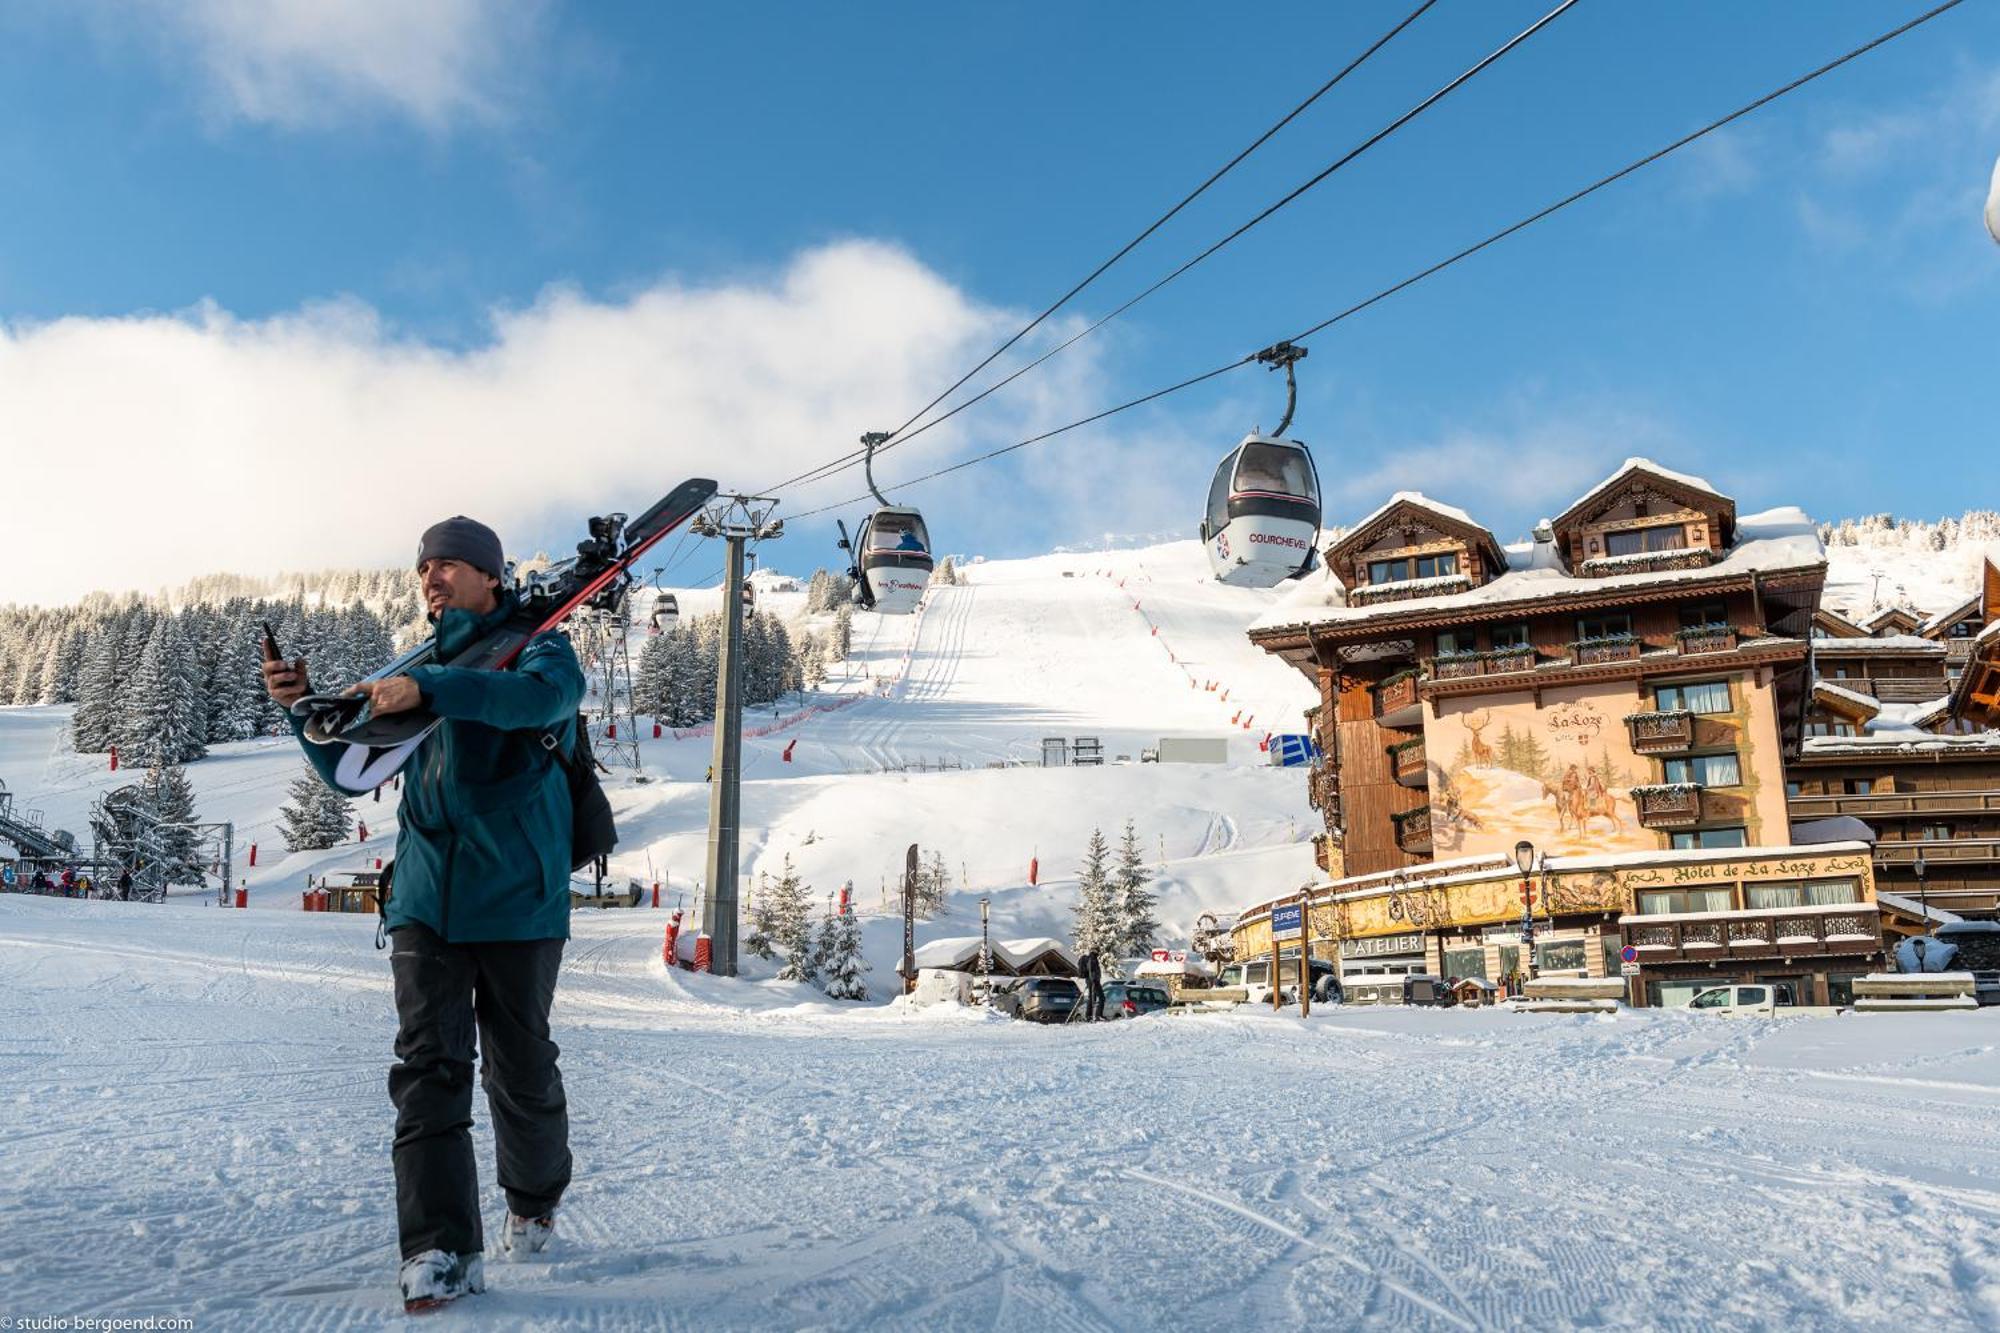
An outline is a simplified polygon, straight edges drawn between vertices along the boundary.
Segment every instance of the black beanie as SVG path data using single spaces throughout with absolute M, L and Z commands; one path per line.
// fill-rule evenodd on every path
M 496 578 L 504 578 L 504 556 L 500 539 L 492 529 L 462 514 L 442 521 L 427 529 L 421 538 L 416 560 L 419 569 L 426 560 L 447 558 L 461 561 Z

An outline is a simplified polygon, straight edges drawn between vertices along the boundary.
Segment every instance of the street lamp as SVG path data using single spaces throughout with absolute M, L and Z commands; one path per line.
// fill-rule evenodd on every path
M 1523 912 L 1521 935 L 1522 946 L 1526 952 L 1526 977 L 1532 981 L 1537 975 L 1534 947 L 1533 892 L 1530 876 L 1536 864 L 1536 849 L 1530 841 L 1520 840 L 1514 848 L 1514 860 L 1522 878 L 1521 889 Z
M 990 956 L 989 939 L 990 899 L 983 895 L 979 901 L 981 924 L 981 941 L 980 964 L 982 983 L 986 988 L 990 1003 Z
M 1928 934 L 1930 920 L 1927 903 L 1927 863 L 1920 848 L 1915 855 L 1913 867 L 1919 887 L 1920 905 L 1926 934 Z

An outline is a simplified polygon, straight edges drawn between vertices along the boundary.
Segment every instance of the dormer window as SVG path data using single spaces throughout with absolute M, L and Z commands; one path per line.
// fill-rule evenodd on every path
M 1975 638 L 1981 626 L 1976 620 L 1960 620 L 1949 627 L 1948 637 L 1955 639 Z
M 1687 548 L 1685 526 L 1679 523 L 1615 531 L 1606 534 L 1606 553 L 1613 557 L 1651 552 L 1683 550 Z
M 1373 585 L 1453 575 L 1459 573 L 1459 562 L 1457 552 L 1443 553 L 1368 562 L 1369 584 Z

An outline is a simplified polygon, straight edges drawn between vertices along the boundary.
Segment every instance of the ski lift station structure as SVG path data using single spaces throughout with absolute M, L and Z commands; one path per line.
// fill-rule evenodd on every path
M 1253 431 L 1220 461 L 1213 476 L 1199 532 L 1215 578 L 1228 586 L 1267 588 L 1310 571 L 1316 562 L 1315 548 L 1321 521 L 1320 489 L 1313 457 L 1303 442 L 1283 438 L 1291 424 L 1296 404 L 1295 363 L 1307 354 L 1307 349 L 1282 342 L 1257 354 L 1257 360 L 1286 374 L 1287 402 L 1284 416 L 1270 436 Z

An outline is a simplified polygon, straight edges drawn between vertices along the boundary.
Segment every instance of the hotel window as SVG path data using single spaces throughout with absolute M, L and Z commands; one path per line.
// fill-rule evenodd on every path
M 1526 623 L 1492 627 L 1490 638 L 1493 649 L 1498 650 L 1530 646 L 1529 629 Z
M 1680 550 L 1686 549 L 1686 537 L 1684 525 L 1671 524 L 1607 533 L 1606 538 L 1607 555 L 1616 556 L 1641 553 Z
M 1850 905 L 1861 901 L 1858 882 L 1850 878 L 1780 881 L 1745 884 L 1745 906 L 1751 910 L 1768 910 L 1788 908 Z
M 1788 780 L 1785 784 L 1785 789 L 1787 797 L 1796 797 L 1802 794 L 1802 783 L 1794 780 Z
M 1670 758 L 1663 761 L 1663 780 L 1668 783 L 1697 783 L 1705 787 L 1724 787 L 1740 785 L 1742 781 L 1738 756 L 1733 752 L 1720 754 L 1691 756 L 1686 758 Z
M 1842 780 L 1842 793 L 1851 795 L 1871 794 L 1874 788 L 1875 782 L 1873 778 L 1847 778 Z
M 1475 978 L 1488 980 L 1484 949 L 1479 948 L 1465 949 L 1447 949 L 1444 953 L 1444 965 L 1447 976 L 1462 979 Z
M 1664 685 L 1656 687 L 1654 695 L 1656 709 L 1660 711 L 1684 710 L 1703 715 L 1725 714 L 1731 711 L 1730 687 L 1726 680 L 1686 684 Z
M 1953 826 L 1948 823 L 1933 823 L 1920 826 L 1917 834 L 1918 840 L 1929 841 L 1942 841 L 1951 840 L 1953 836 Z
M 1806 732 L 1807 737 L 1853 737 L 1859 734 L 1855 724 L 1847 720 L 1822 718 L 1807 721 Z
M 1691 605 L 1684 605 L 1678 609 L 1679 623 L 1682 628 L 1690 628 L 1727 623 L 1728 619 L 1726 603 L 1721 602 L 1709 602 Z
M 1440 631 L 1437 636 L 1436 656 L 1443 657 L 1468 655 L 1476 651 L 1476 638 L 1474 632 L 1469 630 Z
M 1458 558 L 1456 553 L 1439 554 L 1368 562 L 1370 585 L 1444 576 L 1458 573 Z
M 1956 639 L 1972 638 L 1976 636 L 1981 627 L 1978 621 L 1967 619 L 1955 623 L 1949 628 L 1948 637 Z
M 1747 845 L 1745 827 L 1733 826 L 1671 833 L 1671 846 L 1675 850 L 1688 850 L 1722 848 L 1741 848 Z
M 1632 633 L 1630 615 L 1621 615 L 1580 618 L 1577 622 L 1578 639 L 1583 641 L 1627 637 Z
M 1669 890 L 1641 890 L 1637 896 L 1637 912 L 1644 915 L 1734 911 L 1733 891 L 1729 885 L 1712 886 Z

